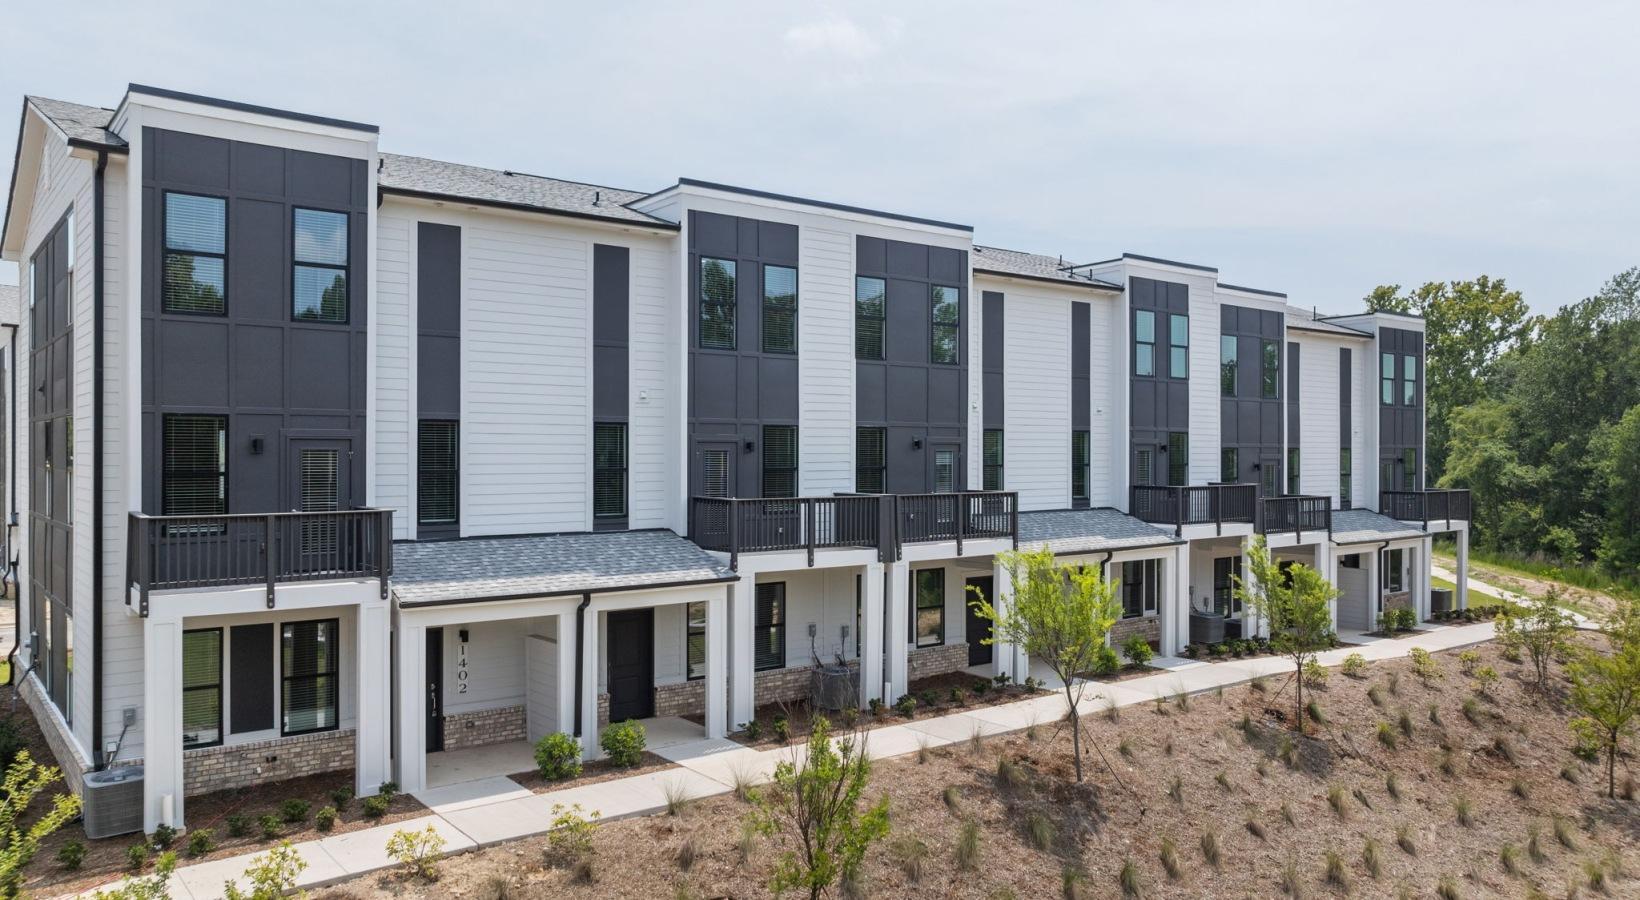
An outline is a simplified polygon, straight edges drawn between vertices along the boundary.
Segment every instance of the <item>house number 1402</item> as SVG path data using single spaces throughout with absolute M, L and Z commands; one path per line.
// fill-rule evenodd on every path
M 467 642 L 462 640 L 459 644 L 457 670 L 458 694 L 465 694 L 468 690 L 468 679 L 469 675 L 467 653 Z

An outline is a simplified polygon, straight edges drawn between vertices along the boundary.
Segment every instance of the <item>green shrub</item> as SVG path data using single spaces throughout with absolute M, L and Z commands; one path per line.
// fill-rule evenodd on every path
M 549 780 L 562 780 L 578 776 L 582 772 L 581 744 L 574 736 L 561 732 L 547 734 L 536 743 L 534 750 L 534 757 L 541 776 Z
M 249 892 L 240 889 L 236 880 L 229 880 L 224 885 L 223 896 L 228 900 L 276 900 L 293 891 L 299 874 L 307 868 L 307 864 L 289 841 L 284 841 L 266 853 L 253 858 L 247 866 L 243 876 L 251 885 Z
M 641 762 L 645 746 L 645 731 L 642 725 L 634 719 L 606 727 L 600 738 L 600 745 L 612 763 L 617 766 L 626 767 L 635 767 Z
M 1351 653 L 1343 660 L 1340 670 L 1343 675 L 1354 678 L 1363 678 L 1368 666 L 1365 658 L 1359 653 Z
M 334 806 L 326 806 L 320 808 L 315 815 L 315 827 L 322 833 L 328 833 L 332 831 L 337 821 L 339 813 Z
M 552 864 L 568 867 L 590 856 L 593 851 L 593 839 L 597 822 L 601 815 L 598 811 L 584 812 L 580 804 L 573 804 L 567 807 L 555 803 L 551 809 L 551 829 L 547 835 L 547 861 Z
M 71 840 L 59 849 L 56 857 L 58 862 L 63 868 L 71 871 L 80 869 L 86 853 L 86 846 L 83 842 L 76 840 Z
M 190 831 L 188 837 L 187 852 L 190 857 L 199 857 L 211 852 L 215 847 L 214 835 L 210 828 L 197 828 Z
M 1148 641 L 1136 635 L 1127 639 L 1122 646 L 1122 653 L 1133 667 L 1142 667 L 1148 665 L 1154 655 L 1153 651 Z
M 0 770 L 8 769 L 21 751 L 25 749 L 26 743 L 21 729 L 14 718 L 0 718 Z
M 1108 675 L 1116 673 L 1121 667 L 1120 660 L 1116 651 L 1107 645 L 1098 647 L 1095 651 L 1095 656 L 1092 667 L 1093 675 Z
M 744 723 L 743 730 L 746 740 L 756 743 L 762 739 L 763 727 L 761 721 L 754 720 Z M 881 701 L 874 698 L 869 702 L 872 706 L 872 714 L 875 715 L 880 711 Z
M 386 795 L 379 794 L 362 799 L 362 809 L 365 817 L 373 820 L 382 818 L 388 810 L 390 801 Z
M 284 822 L 294 824 L 305 823 L 311 810 L 311 804 L 307 801 L 293 798 L 285 800 L 281 805 L 281 817 Z
M 445 840 L 430 823 L 423 831 L 396 830 L 391 836 L 386 846 L 387 854 L 401 864 L 410 875 L 428 881 L 437 880 L 437 863 L 442 857 Z
M 162 851 L 170 849 L 177 836 L 177 831 L 174 827 L 167 824 L 159 824 L 151 835 L 151 843 L 154 848 Z
M 354 788 L 350 785 L 343 785 L 331 791 L 329 795 L 333 806 L 338 810 L 346 809 L 348 805 L 354 796 Z
M 892 706 L 899 714 L 908 719 L 914 717 L 918 702 L 916 698 L 908 694 L 898 698 Z
M 266 840 L 278 839 L 282 833 L 282 823 L 280 817 L 269 814 L 259 818 L 258 822 L 262 838 Z
M 229 837 L 246 837 L 250 832 L 251 821 L 248 816 L 238 813 L 227 815 L 226 821 Z
M 775 716 L 771 722 L 771 729 L 775 739 L 783 743 L 789 742 L 791 735 L 790 719 L 784 714 L 780 714 Z
M 128 848 L 126 855 L 129 867 L 134 871 L 140 872 L 146 866 L 150 853 L 148 843 L 144 841 L 133 845 Z
M 1303 680 L 1313 688 L 1321 688 L 1325 686 L 1329 675 L 1329 669 L 1321 664 L 1313 657 L 1305 662 L 1303 674 Z

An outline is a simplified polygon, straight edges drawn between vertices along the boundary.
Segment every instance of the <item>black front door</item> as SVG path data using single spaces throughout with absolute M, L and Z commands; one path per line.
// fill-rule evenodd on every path
M 640 609 L 607 613 L 607 642 L 609 710 L 609 721 L 615 723 L 631 719 L 650 718 L 654 713 L 653 670 L 654 645 L 653 640 L 653 609 Z
M 442 710 L 443 676 L 443 628 L 427 628 L 426 633 L 426 673 L 427 687 L 426 710 L 426 752 L 436 752 L 444 750 L 444 723 Z
M 989 665 L 993 659 L 993 645 L 980 643 L 992 636 L 992 621 L 979 616 L 973 603 L 977 599 L 973 591 L 969 590 L 965 592 L 966 624 L 966 632 L 968 644 L 968 666 Z M 986 602 L 994 605 L 992 576 L 969 577 L 966 581 L 966 587 L 977 589 Z

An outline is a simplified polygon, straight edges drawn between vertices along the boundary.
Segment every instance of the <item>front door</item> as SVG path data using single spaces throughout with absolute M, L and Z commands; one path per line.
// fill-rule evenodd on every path
M 609 696 L 609 722 L 615 723 L 632 719 L 651 718 L 654 713 L 654 690 L 653 661 L 654 657 L 653 610 L 647 608 L 607 613 L 607 684 Z
M 293 511 L 308 513 L 326 513 L 352 509 L 350 469 L 351 443 L 344 439 L 294 439 L 289 442 L 291 479 L 288 489 L 288 504 Z M 345 567 L 351 560 L 354 541 L 345 540 L 335 517 L 304 518 L 295 523 L 295 529 L 281 535 L 286 562 L 297 571 L 310 573 Z
M 427 628 L 426 633 L 426 675 L 427 687 L 426 710 L 426 752 L 436 752 L 444 750 L 444 725 L 442 699 L 443 687 L 443 628 Z
M 976 598 L 973 590 L 967 590 L 964 597 L 966 613 L 966 633 L 968 644 L 968 666 L 989 665 L 993 659 L 994 646 L 980 642 L 992 637 L 992 621 L 978 615 L 973 604 Z M 992 576 L 977 576 L 966 579 L 966 586 L 979 591 L 987 603 L 994 604 Z

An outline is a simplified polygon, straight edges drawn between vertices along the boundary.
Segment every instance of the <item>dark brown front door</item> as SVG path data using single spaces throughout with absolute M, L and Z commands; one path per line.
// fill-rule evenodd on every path
M 639 609 L 607 613 L 607 621 L 607 683 L 609 695 L 609 721 L 614 723 L 632 719 L 648 718 L 654 715 L 653 664 L 654 654 L 653 609 Z
M 436 752 L 444 750 L 444 728 L 442 706 L 443 678 L 443 628 L 427 628 L 426 633 L 426 677 L 427 685 L 426 708 L 426 752 Z
M 968 645 L 968 666 L 989 665 L 993 660 L 993 645 L 980 643 L 992 636 L 992 622 L 978 615 L 973 604 L 977 598 L 972 590 L 965 592 L 964 600 L 966 612 L 966 633 Z M 979 576 L 966 579 L 966 587 L 977 588 L 987 603 L 994 604 L 992 576 Z

